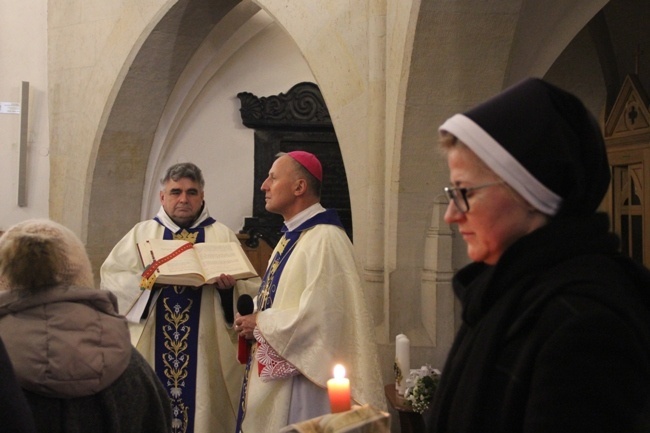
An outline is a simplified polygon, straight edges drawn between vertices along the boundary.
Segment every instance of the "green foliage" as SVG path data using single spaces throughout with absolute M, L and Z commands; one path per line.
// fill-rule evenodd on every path
M 408 388 L 405 393 L 405 398 L 409 403 L 413 410 L 421 414 L 428 408 L 432 400 L 440 379 L 440 372 L 437 370 L 431 370 L 427 374 L 417 377 L 413 386 Z

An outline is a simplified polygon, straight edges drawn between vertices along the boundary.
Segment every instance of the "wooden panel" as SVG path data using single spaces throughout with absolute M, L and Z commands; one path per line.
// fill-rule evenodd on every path
M 267 265 L 273 250 L 269 244 L 263 241 L 257 242 L 257 247 L 251 247 L 246 243 L 250 238 L 249 234 L 242 233 L 238 233 L 237 236 L 244 251 L 260 277 L 262 277 L 266 271 Z
M 650 256 L 647 226 L 649 222 L 647 216 L 650 211 L 650 202 L 648 198 L 648 190 L 645 186 L 645 181 L 648 177 L 648 159 L 645 143 L 640 143 L 635 147 L 630 147 L 624 150 L 610 150 L 608 154 L 610 165 L 612 169 L 612 184 L 610 190 L 611 208 L 607 209 L 610 215 L 613 230 L 620 236 L 622 251 L 640 263 L 650 267 Z
M 336 210 L 349 237 L 353 240 L 352 225 L 352 216 L 346 172 L 338 142 L 330 116 L 318 86 L 314 83 L 304 82 L 295 85 L 286 93 L 261 98 L 249 92 L 241 92 L 236 95 L 241 101 L 240 111 L 243 123 L 246 127 L 254 129 L 254 180 L 253 215 L 244 219 L 244 225 L 240 231 L 255 238 L 259 236 L 273 246 L 280 240 L 283 221 L 282 216 L 266 211 L 264 193 L 260 189 L 261 183 L 265 180 L 278 152 L 289 152 L 295 150 L 303 150 L 316 154 L 323 166 L 323 174 L 321 203 L 324 207 Z

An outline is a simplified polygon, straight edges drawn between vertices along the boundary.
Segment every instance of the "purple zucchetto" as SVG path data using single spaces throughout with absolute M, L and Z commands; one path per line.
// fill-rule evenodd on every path
M 463 114 L 456 114 L 443 123 L 438 130 L 450 132 L 464 143 L 492 170 L 534 207 L 543 213 L 551 216 L 586 215 L 595 212 L 602 200 L 610 183 L 610 173 L 604 141 L 596 120 L 575 96 L 540 79 L 529 78 L 511 87 Z
M 314 176 L 317 180 L 322 182 L 322 166 L 320 162 L 316 156 L 311 153 L 304 151 L 292 151 L 287 154 L 305 168 L 310 174 Z

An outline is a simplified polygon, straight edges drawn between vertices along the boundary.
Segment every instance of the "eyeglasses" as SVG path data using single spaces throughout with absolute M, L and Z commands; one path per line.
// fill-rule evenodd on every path
M 467 196 L 468 193 L 476 190 L 492 186 L 499 185 L 504 183 L 502 180 L 497 182 L 493 182 L 472 187 L 445 187 L 444 191 L 448 199 L 454 203 L 459 212 L 464 213 L 468 212 L 470 208 Z

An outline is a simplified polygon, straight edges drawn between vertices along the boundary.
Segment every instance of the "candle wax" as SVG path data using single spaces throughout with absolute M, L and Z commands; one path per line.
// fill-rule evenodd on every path
M 344 412 L 351 409 L 350 384 L 349 379 L 345 378 L 345 370 L 342 366 L 337 365 L 334 370 L 334 378 L 328 380 L 327 383 L 328 394 L 332 413 Z

